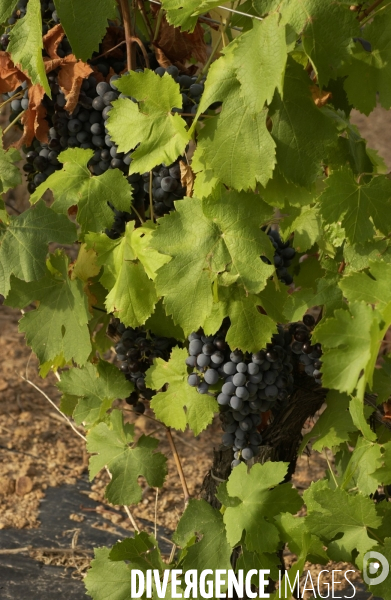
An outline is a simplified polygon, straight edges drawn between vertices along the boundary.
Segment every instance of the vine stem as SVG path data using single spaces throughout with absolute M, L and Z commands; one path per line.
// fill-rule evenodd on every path
M 165 11 L 164 10 L 161 5 L 161 7 L 160 10 L 159 10 L 156 22 L 155 30 L 153 38 L 153 42 L 155 42 L 158 36 Z
M 199 81 L 202 77 L 209 69 L 212 62 L 224 38 L 225 33 L 229 25 L 231 18 L 231 12 L 227 17 L 224 25 L 221 31 L 221 35 L 214 46 L 208 59 L 205 65 L 198 76 L 197 81 Z M 232 7 L 234 3 L 232 1 L 231 5 Z
M 19 121 L 21 117 L 25 114 L 26 110 L 25 110 L 18 114 L 17 116 L 3 131 L 3 135 L 4 135 Z
M 375 0 L 375 1 L 373 4 L 363 11 L 362 15 L 359 16 L 358 20 L 361 21 L 364 19 L 380 5 L 383 1 L 384 0 Z
M 153 204 L 152 189 L 153 179 L 153 175 L 152 171 L 150 171 L 149 178 L 149 193 L 150 213 L 150 218 L 152 222 L 154 220 L 153 209 Z
M 174 458 L 177 469 L 182 486 L 184 495 L 185 505 L 186 507 L 190 499 L 190 496 L 180 460 L 171 432 L 170 428 L 167 428 L 166 431 L 167 436 Z
M 127 68 L 130 72 L 134 67 L 133 60 L 132 45 L 133 39 L 130 13 L 129 9 L 128 0 L 118 0 L 118 4 L 119 4 L 122 15 L 124 26 L 126 47 L 127 57 Z

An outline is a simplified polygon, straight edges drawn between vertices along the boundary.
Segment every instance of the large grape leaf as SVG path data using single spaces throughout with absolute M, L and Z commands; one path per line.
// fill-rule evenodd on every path
M 145 323 L 146 319 L 153 313 L 154 307 L 158 300 L 153 281 L 149 278 L 148 274 L 154 276 L 154 267 L 165 262 L 167 257 L 159 258 L 155 250 L 151 247 L 151 255 L 148 254 L 147 247 L 140 243 L 139 234 L 134 229 L 134 222 L 130 221 L 127 225 L 124 236 L 116 240 L 111 240 L 104 234 L 87 234 L 86 239 L 88 248 L 93 248 L 97 254 L 97 265 L 104 265 L 103 275 L 100 280 L 102 284 L 108 291 L 105 303 L 108 312 L 113 312 L 127 326 L 136 327 Z
M 350 102 L 359 110 L 368 115 L 375 107 L 378 100 L 383 107 L 387 109 L 391 108 L 391 86 L 390 82 L 391 72 L 391 51 L 389 42 L 390 38 L 389 34 L 391 25 L 391 11 L 389 6 L 367 24 L 361 34 L 371 46 L 371 52 L 365 50 L 359 40 L 357 40 L 351 59 L 341 70 L 342 75 L 347 75 L 344 82 L 344 86 Z
M 215 62 L 210 69 L 203 94 L 193 126 L 194 130 L 197 117 L 214 102 L 222 100 L 223 106 L 219 115 L 206 120 L 198 135 L 198 141 L 192 165 L 196 172 L 205 170 L 210 178 L 216 178 L 228 186 L 238 190 L 254 189 L 257 182 L 265 185 L 271 177 L 275 163 L 275 145 L 266 126 L 267 110 L 260 111 L 256 109 L 251 91 L 246 89 L 246 94 L 242 95 L 242 87 L 236 75 L 235 55 L 231 47 L 227 54 Z M 271 83 L 265 94 L 270 94 Z M 273 84 L 278 85 L 279 76 Z
M 260 227 L 270 214 L 270 209 L 256 194 L 232 192 L 226 192 L 219 198 L 210 197 L 201 201 L 195 198 L 186 199 L 176 203 L 176 211 L 160 220 L 160 224 L 152 240 L 152 246 L 162 253 L 172 257 L 171 261 L 159 269 L 155 282 L 158 294 L 164 296 L 164 303 L 168 314 L 172 315 L 175 323 L 179 324 L 187 334 L 199 328 L 211 311 L 213 302 L 212 283 L 216 279 L 222 286 L 236 282 L 248 293 L 257 293 L 265 287 L 268 278 L 273 274 L 274 268 L 265 264 L 260 258 L 261 254 L 272 259 L 270 242 Z
M 372 339 L 377 336 L 378 327 L 374 332 L 374 314 L 371 308 L 362 303 L 354 303 L 349 305 L 349 310 L 335 310 L 334 317 L 323 319 L 313 332 L 313 342 L 321 342 L 323 351 L 322 361 L 323 385 L 327 388 L 337 389 L 342 392 L 351 393 L 355 388 L 362 371 L 367 372 L 368 365 L 372 355 Z M 371 374 L 364 376 L 367 381 Z
M 112 549 L 105 547 L 95 548 L 94 553 L 95 558 L 91 561 L 91 566 L 84 581 L 87 592 L 94 600 L 107 600 L 108 597 L 111 600 L 130 600 L 131 596 L 131 567 L 124 562 L 111 561 L 109 556 Z
M 226 526 L 228 542 L 233 546 L 239 543 L 245 531 L 245 545 L 248 550 L 260 553 L 274 552 L 279 542 L 279 535 L 278 530 L 273 522 L 273 518 L 283 512 L 295 513 L 301 508 L 302 501 L 297 491 L 289 483 L 281 484 L 287 472 L 287 463 L 268 462 L 262 465 L 258 463 L 252 466 L 249 473 L 245 464 L 243 463 L 234 469 L 227 482 L 227 491 L 230 497 L 238 498 L 242 501 L 235 506 L 228 506 L 224 513 L 224 522 Z
M 363 301 L 371 305 L 375 305 L 380 312 L 383 312 L 388 306 L 391 301 L 391 264 L 384 263 L 383 261 L 375 261 L 369 260 L 369 270 L 359 273 L 353 273 L 341 279 L 339 286 L 343 292 L 344 296 L 351 302 L 358 302 Z
M 36 354 L 41 364 L 53 360 L 57 357 L 62 356 L 66 362 L 72 360 L 81 365 L 85 364 L 91 351 L 91 344 L 88 325 L 91 315 L 88 309 L 87 298 L 84 293 L 82 281 L 76 280 L 71 280 L 68 275 L 68 258 L 62 254 L 51 255 L 50 262 L 50 270 L 40 281 L 26 282 L 13 278 L 11 290 L 6 303 L 12 306 L 24 307 L 33 302 L 40 301 L 36 310 L 26 312 L 20 321 L 19 330 L 25 333 L 27 343 Z
M 288 544 L 289 548 L 294 554 L 298 555 L 302 552 L 303 547 L 307 546 L 308 558 L 312 563 L 325 564 L 330 560 L 323 548 L 323 544 L 317 536 L 310 534 L 306 525 L 306 518 L 302 516 L 298 517 L 288 513 L 283 513 L 275 517 L 276 524 L 280 533 L 281 539 Z
M 0 0 L 0 25 L 4 24 L 11 15 L 15 8 L 18 1 L 19 0 Z
M 188 424 L 196 436 L 209 425 L 218 409 L 216 399 L 208 395 L 200 395 L 195 388 L 189 386 L 187 382 L 188 372 L 185 362 L 188 355 L 186 349 L 173 348 L 170 359 L 167 363 L 162 358 L 157 358 L 147 372 L 146 379 L 146 386 L 155 390 L 161 390 L 168 382 L 168 389 L 164 391 L 158 391 L 151 401 L 151 407 L 154 411 L 158 420 L 162 421 L 165 425 L 180 430 L 184 430 Z
M 47 189 L 51 189 L 54 196 L 54 201 L 51 207 L 55 212 L 66 214 L 69 208 L 74 205 L 78 206 L 77 219 L 82 228 L 82 233 L 91 232 L 99 232 L 106 228 L 110 228 L 114 219 L 114 213 L 108 205 L 108 201 L 118 210 L 129 212 L 131 207 L 132 199 L 131 188 L 122 172 L 117 169 L 111 169 L 99 176 L 92 176 L 87 167 L 89 161 L 93 154 L 93 150 L 86 150 L 78 148 L 64 150 L 57 159 L 64 165 L 62 169 L 49 176 L 46 181 L 39 186 L 30 198 L 30 202 L 34 203 L 41 198 Z
M 77 238 L 77 233 L 75 225 L 69 221 L 66 216 L 57 214 L 45 206 L 43 200 L 34 207 L 27 210 L 17 217 L 10 216 L 10 223 L 7 228 L 0 222 L 0 293 L 7 297 L 10 287 L 10 278 L 12 274 L 24 281 L 28 282 L 44 277 L 46 273 L 45 261 L 49 242 L 55 242 L 61 244 L 72 244 Z
M 167 19 L 170 24 L 176 27 L 181 27 L 182 30 L 193 31 L 197 23 L 198 16 L 207 12 L 219 4 L 222 0 L 163 0 L 162 5 L 166 12 Z
M 312 449 L 316 451 L 320 452 L 325 448 L 332 448 L 350 440 L 350 433 L 356 430 L 349 409 L 349 397 L 334 390 L 330 390 L 326 396 L 327 409 L 322 413 L 310 432 L 305 435 L 300 446 L 299 452 L 303 451 L 310 440 L 312 440 Z
M 391 182 L 387 177 L 379 176 L 374 178 L 368 183 L 363 182 L 357 183 L 351 171 L 346 167 L 334 172 L 327 178 L 326 189 L 319 198 L 321 214 L 326 224 L 341 222 L 347 237 L 351 243 L 361 243 L 374 238 L 375 228 L 387 235 L 391 229 Z
M 280 231 L 284 238 L 288 238 L 294 232 L 294 238 L 293 245 L 298 252 L 303 253 L 314 246 L 321 236 L 322 232 L 321 221 L 319 213 L 317 208 L 312 206 L 306 206 L 299 208 L 294 208 L 286 205 L 281 212 L 286 215 L 282 220 L 280 224 Z
M 320 305 L 324 307 L 323 315 L 332 315 L 335 309 L 346 308 L 341 291 L 338 286 L 339 276 L 331 273 L 321 278 L 315 278 L 311 280 L 315 285 L 315 291 L 311 288 L 306 288 L 300 289 L 289 295 L 285 304 L 283 311 L 285 317 L 288 322 L 293 322 L 301 319 L 307 310 L 313 306 Z M 302 266 L 305 271 L 306 268 L 306 260 Z
M 373 474 L 374 477 L 382 484 L 387 485 L 391 485 L 391 442 L 387 442 L 382 448 L 383 452 L 381 458 L 381 463 Z
M 117 16 L 117 5 L 115 0 L 100 0 L 97 2 L 94 0 L 84 0 L 81 2 L 78 0 L 54 0 L 55 6 L 63 27 L 71 45 L 73 53 L 79 58 L 85 61 L 91 57 L 94 51 L 99 50 L 99 45 L 105 34 L 109 19 L 115 19 Z
M 135 533 L 135 538 L 126 538 L 114 545 L 110 553 L 110 560 L 115 561 L 129 561 L 132 567 L 139 569 L 145 572 L 149 569 L 157 569 L 163 572 L 165 565 L 162 560 L 156 539 L 151 535 L 145 532 Z
M 15 187 L 22 182 L 20 170 L 14 163 L 21 159 L 19 152 L 15 149 L 11 148 L 6 151 L 0 145 L 0 194 L 5 192 L 10 189 Z
M 238 348 L 246 352 L 257 352 L 269 343 L 273 334 L 277 332 L 276 323 L 279 320 L 273 310 L 271 316 L 259 313 L 258 307 L 264 305 L 260 295 L 248 294 L 241 288 L 235 286 L 230 288 L 218 287 L 218 301 L 212 307 L 212 311 L 205 321 L 203 327 L 206 334 L 213 335 L 220 327 L 224 318 L 229 317 L 231 323 L 226 336 L 226 340 L 232 350 Z M 276 292 L 277 301 L 284 297 L 282 292 Z
M 15 65 L 20 65 L 22 71 L 25 71 L 29 76 L 33 84 L 39 84 L 43 86 L 47 95 L 51 98 L 51 92 L 45 71 L 45 68 L 42 55 L 43 44 L 42 37 L 42 27 L 41 4 L 40 0 L 29 0 L 26 14 L 22 19 L 18 19 L 11 31 L 10 36 L 10 40 L 7 49 Z
M 117 88 L 124 94 L 136 99 L 138 104 L 127 98 L 122 98 L 114 102 L 106 123 L 109 133 L 118 146 L 119 152 L 127 152 L 139 145 L 132 155 L 132 160 L 129 173 L 142 173 L 150 170 L 160 163 L 171 164 L 183 153 L 190 138 L 186 128 L 186 122 L 177 114 L 171 114 L 172 108 L 182 108 L 182 99 L 179 86 L 172 77 L 166 74 L 162 77 L 147 69 L 142 72 L 131 72 L 116 82 Z
M 362 495 L 369 496 L 374 493 L 382 482 L 381 478 L 378 477 L 377 470 L 381 467 L 382 447 L 380 444 L 374 443 L 362 437 L 359 437 L 355 448 L 345 469 L 340 485 L 341 489 L 348 490 L 352 488 L 357 488 Z
M 354 496 L 339 488 L 333 490 L 325 488 L 316 488 L 312 485 L 304 494 L 304 499 L 307 505 L 308 513 L 306 520 L 307 527 L 314 534 L 321 538 L 328 545 L 328 554 L 333 560 L 351 562 L 353 551 L 357 550 L 361 556 L 376 545 L 376 541 L 369 537 L 368 530 L 377 528 L 381 523 L 381 519 L 376 514 L 376 510 L 373 501 L 361 495 Z
M 123 422 L 123 413 L 118 410 L 113 410 L 110 416 L 110 425 L 102 422 L 91 429 L 87 435 L 87 452 L 94 454 L 90 458 L 89 464 L 90 480 L 106 465 L 112 476 L 111 481 L 106 488 L 105 496 L 111 503 L 116 505 L 123 504 L 127 505 L 140 502 L 142 496 L 142 490 L 138 483 L 138 477 L 143 476 L 151 487 L 162 487 L 167 472 L 166 463 L 167 459 L 160 453 L 154 453 L 159 441 L 149 436 L 142 435 L 135 444 L 134 439 L 134 425 Z
M 311 81 L 303 67 L 298 64 L 290 58 L 287 64 L 283 93 L 283 98 L 278 92 L 272 103 L 271 108 L 271 116 L 273 124 L 272 135 L 276 143 L 277 162 L 282 173 L 288 181 L 292 182 L 299 186 L 310 187 L 318 175 L 322 160 L 326 159 L 331 147 L 337 144 L 337 130 L 334 124 L 315 104 L 312 98 L 310 89 Z
M 183 564 L 183 570 L 196 569 L 199 574 L 205 569 L 231 569 L 230 558 L 232 549 L 228 541 L 221 513 L 216 509 L 212 508 L 206 501 L 191 499 L 178 524 L 177 529 L 173 537 L 173 541 L 183 549 L 187 546 Z M 194 545 L 193 541 L 195 533 L 200 539 Z
M 70 396 L 76 399 L 77 403 L 73 416 L 76 422 L 80 423 L 84 422 L 87 426 L 91 426 L 98 421 L 104 418 L 113 401 L 118 398 L 123 399 L 129 396 L 133 389 L 133 384 L 126 380 L 125 375 L 114 365 L 105 361 L 99 361 L 96 366 L 89 363 L 84 367 L 80 369 L 75 368 L 62 372 L 61 379 L 57 386 L 63 394 L 61 402 L 65 404 Z

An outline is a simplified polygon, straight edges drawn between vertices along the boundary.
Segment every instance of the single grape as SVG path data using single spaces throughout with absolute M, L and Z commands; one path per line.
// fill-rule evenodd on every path
M 213 385 L 216 384 L 219 378 L 218 372 L 216 370 L 212 369 L 208 369 L 205 373 L 204 375 L 204 379 L 209 385 Z
M 192 387 L 196 387 L 199 385 L 200 381 L 200 380 L 199 376 L 195 373 L 188 375 L 188 384 Z

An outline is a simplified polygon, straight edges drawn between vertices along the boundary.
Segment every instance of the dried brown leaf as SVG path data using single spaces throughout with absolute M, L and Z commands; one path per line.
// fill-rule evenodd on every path
M 0 54 L 0 93 L 4 93 L 15 90 L 19 85 L 25 81 L 28 81 L 28 77 L 14 65 L 8 53 L 1 51 Z
M 46 110 L 42 102 L 45 93 L 44 89 L 41 85 L 37 84 L 29 87 L 29 106 L 21 118 L 21 123 L 24 127 L 22 137 L 16 142 L 13 145 L 18 148 L 24 145 L 30 146 L 35 136 L 40 141 L 44 143 L 48 141 L 48 137 L 49 125 L 46 119 Z
M 106 31 L 106 34 L 102 42 L 102 54 L 108 53 L 109 57 L 118 59 L 123 61 L 124 55 L 124 47 L 119 47 L 114 50 L 110 50 L 125 41 L 124 31 L 123 28 L 113 26 L 109 26 Z
M 186 196 L 191 197 L 193 193 L 194 178 L 195 180 L 194 174 L 190 166 L 181 160 L 179 163 L 180 167 L 181 179 L 182 186 L 186 187 Z
M 310 88 L 313 100 L 316 105 L 316 106 L 321 107 L 327 104 L 328 100 L 332 97 L 332 93 L 321 90 L 318 86 L 314 85 L 313 84 Z
M 64 109 L 71 113 L 75 108 L 78 102 L 81 87 L 84 79 L 88 77 L 94 70 L 86 63 L 77 60 L 73 54 L 65 57 L 59 71 L 58 80 L 60 87 L 64 93 L 67 102 Z
M 202 27 L 198 22 L 193 33 L 183 32 L 178 28 L 171 26 L 164 17 L 161 24 L 158 37 L 155 43 L 157 47 L 161 50 L 169 61 L 177 66 L 179 61 L 180 65 L 192 57 L 202 64 L 206 63 L 207 57 L 206 45 L 204 41 L 204 32 Z
M 60 23 L 49 30 L 48 33 L 43 36 L 43 42 L 44 48 L 49 57 L 53 59 L 57 59 L 60 58 L 57 53 L 58 47 L 65 35 L 64 31 Z

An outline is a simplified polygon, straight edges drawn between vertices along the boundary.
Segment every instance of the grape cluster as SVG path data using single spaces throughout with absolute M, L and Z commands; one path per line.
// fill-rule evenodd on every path
M 153 360 L 159 357 L 168 360 L 172 349 L 177 343 L 175 339 L 158 336 L 150 332 L 146 332 L 140 328 L 134 329 L 135 328 L 126 327 L 117 319 L 111 324 L 111 328 L 115 330 L 117 334 L 121 336 L 115 347 L 117 358 L 120 363 L 119 368 L 125 374 L 126 378 L 134 384 L 135 390 L 126 400 L 127 403 L 133 406 L 135 411 L 142 414 L 145 410 L 145 406 L 143 400 L 150 400 L 155 393 L 151 390 L 146 388 L 145 379 L 145 374 L 148 368 L 153 364 Z
M 292 351 L 297 357 L 299 364 L 304 366 L 304 370 L 307 375 L 314 378 L 315 382 L 320 385 L 322 384 L 322 374 L 320 370 L 322 365 L 321 356 L 322 358 L 322 351 L 321 344 L 318 343 L 313 345 L 311 343 L 311 331 L 315 325 L 315 321 L 312 315 L 308 314 L 303 317 L 303 323 L 293 323 L 290 327 L 290 331 L 293 336 Z
M 295 249 L 291 247 L 289 241 L 285 242 L 284 243 L 278 231 L 270 229 L 267 234 L 275 250 L 273 259 L 277 274 L 279 280 L 287 285 L 293 284 L 293 278 L 287 269 L 291 264 L 291 262 L 296 253 Z M 267 264 L 271 264 L 270 260 L 266 257 L 262 255 L 261 259 Z M 266 228 L 262 229 L 266 231 Z
M 222 440 L 224 446 L 233 447 L 234 453 L 233 467 L 238 466 L 242 460 L 247 461 L 258 454 L 262 438 L 257 429 L 262 420 L 261 414 L 270 410 L 277 411 L 284 407 L 292 390 L 293 382 L 291 352 L 291 334 L 278 324 L 278 331 L 265 349 L 251 355 L 243 353 L 239 350 L 231 351 L 220 332 L 214 336 L 205 336 L 202 332 L 192 333 L 189 337 L 189 355 L 186 361 L 187 366 L 195 370 L 188 376 L 188 383 L 202 394 L 209 393 L 210 386 L 216 386 L 222 380 L 221 390 L 217 397 L 224 434 Z

